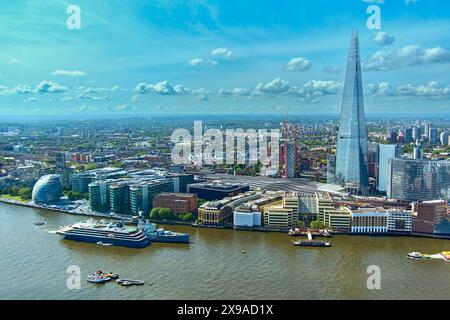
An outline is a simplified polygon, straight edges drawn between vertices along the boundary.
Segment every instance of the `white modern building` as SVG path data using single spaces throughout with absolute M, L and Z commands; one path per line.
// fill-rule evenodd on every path
M 388 231 L 391 232 L 400 232 L 411 233 L 412 231 L 412 222 L 413 216 L 412 211 L 402 210 L 391 210 L 393 211 L 388 211 L 388 221 L 387 219 L 388 227 Z
M 244 205 L 239 207 L 234 211 L 233 218 L 233 222 L 235 227 L 260 227 L 261 225 L 261 212 L 257 210 L 253 211 L 251 207 L 247 207 Z
M 362 208 L 357 210 L 353 210 L 351 214 L 351 233 L 388 233 L 388 213 L 385 209 L 381 208 Z

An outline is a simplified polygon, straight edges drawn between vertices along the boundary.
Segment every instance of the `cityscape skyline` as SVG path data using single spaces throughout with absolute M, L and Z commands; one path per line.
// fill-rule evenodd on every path
M 339 112 L 345 66 L 346 40 L 349 30 L 356 27 L 360 30 L 363 68 L 366 72 L 364 88 L 368 113 L 449 112 L 450 87 L 446 75 L 450 72 L 447 28 L 448 22 L 447 3 L 440 3 L 441 10 L 434 11 L 435 4 L 423 1 L 414 2 L 392 1 L 380 2 L 382 30 L 367 30 L 366 25 L 368 1 L 355 0 L 344 3 L 317 2 L 313 4 L 286 2 L 272 9 L 264 0 L 256 11 L 254 5 L 232 6 L 224 2 L 195 1 L 188 5 L 176 2 L 169 4 L 163 1 L 146 1 L 125 6 L 117 1 L 111 7 L 80 0 L 81 30 L 68 30 L 65 25 L 67 4 L 62 1 L 37 6 L 28 2 L 23 11 L 19 2 L 4 5 L 1 23 L 4 49 L 0 55 L 0 106 L 5 114 L 101 114 L 106 112 L 121 114 L 251 114 L 256 111 L 263 114 L 292 112 L 298 114 Z M 126 14 L 118 17 L 119 8 Z

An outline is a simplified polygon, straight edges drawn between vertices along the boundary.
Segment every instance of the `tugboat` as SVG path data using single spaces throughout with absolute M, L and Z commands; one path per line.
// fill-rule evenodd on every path
M 141 219 L 138 224 L 138 228 L 143 231 L 150 241 L 154 242 L 177 243 L 189 243 L 190 238 L 189 234 L 177 233 L 178 232 L 167 231 L 162 228 L 158 229 L 154 223 L 150 223 L 147 219 L 145 222 Z
M 306 240 L 302 240 L 292 241 L 292 244 L 296 246 L 300 246 L 317 247 L 330 247 L 331 245 L 331 243 L 330 242 L 320 241 L 313 240 L 312 237 L 311 233 L 308 233 L 308 239 Z

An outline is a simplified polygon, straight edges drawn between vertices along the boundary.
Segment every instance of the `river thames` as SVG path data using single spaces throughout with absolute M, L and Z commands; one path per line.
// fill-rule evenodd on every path
M 410 260 L 405 257 L 408 252 L 436 253 L 450 249 L 450 241 L 444 240 L 404 237 L 337 236 L 331 239 L 332 248 L 302 248 L 292 246 L 290 236 L 280 233 L 269 233 L 170 226 L 172 230 L 190 233 L 192 243 L 188 245 L 155 243 L 144 249 L 132 249 L 116 247 L 102 247 L 94 244 L 80 243 L 64 240 L 54 233 L 60 226 L 74 223 L 87 218 L 44 210 L 0 204 L 0 268 L 2 275 L 2 284 L 0 288 L 0 299 L 450 299 L 450 263 L 443 260 Z M 144 280 L 154 285 L 123 287 L 112 282 L 101 285 L 86 282 L 86 276 L 99 269 L 120 273 L 124 277 Z M 368 290 L 367 285 L 367 267 L 377 265 L 381 270 L 381 290 Z M 67 289 L 66 282 L 69 275 L 66 271 L 72 264 L 81 268 L 81 289 Z M 38 221 L 47 222 L 44 226 L 33 225 Z

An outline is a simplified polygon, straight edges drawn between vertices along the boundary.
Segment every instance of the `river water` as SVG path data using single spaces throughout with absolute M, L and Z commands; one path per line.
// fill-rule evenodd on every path
M 292 246 L 289 235 L 278 233 L 269 233 L 170 226 L 172 230 L 190 233 L 192 243 L 188 245 L 155 243 L 144 249 L 132 249 L 116 247 L 103 247 L 93 244 L 79 243 L 61 239 L 55 232 L 60 226 L 82 221 L 83 217 L 44 210 L 0 204 L 0 266 L 2 282 L 0 289 L 0 299 L 450 299 L 450 263 L 443 260 L 410 260 L 405 257 L 408 252 L 436 253 L 450 249 L 450 241 L 444 240 L 402 237 L 337 236 L 331 239 L 332 248 L 305 248 Z M 122 287 L 113 282 L 99 285 L 86 282 L 86 275 L 99 269 L 119 273 L 125 277 L 153 282 L 153 286 L 142 286 Z M 81 271 L 81 289 L 67 289 L 66 282 L 69 276 L 66 269 L 73 264 L 79 266 Z M 380 266 L 380 289 L 368 290 L 367 285 L 367 268 L 372 265 Z M 40 227 L 33 224 L 37 221 L 46 221 L 46 225 Z

